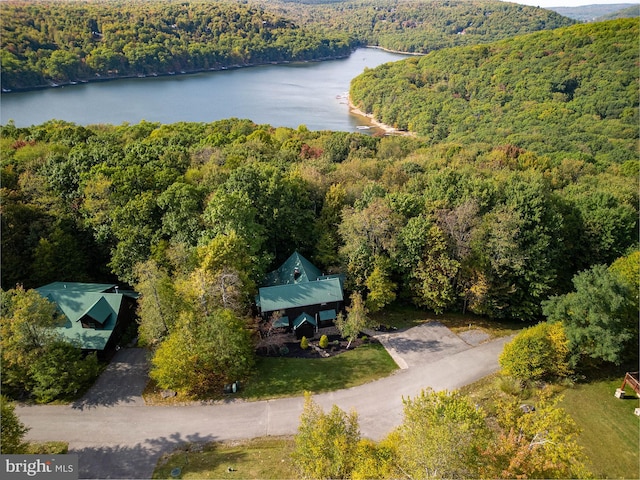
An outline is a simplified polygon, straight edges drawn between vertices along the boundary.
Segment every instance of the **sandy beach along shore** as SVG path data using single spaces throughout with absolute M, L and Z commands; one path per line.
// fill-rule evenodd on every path
M 351 99 L 349 97 L 348 102 L 349 108 L 351 113 L 360 116 L 367 118 L 370 123 L 376 127 L 382 130 L 387 134 L 394 135 L 415 136 L 415 133 L 407 131 L 397 129 L 391 126 L 378 121 L 372 114 L 368 114 L 359 109 L 356 105 L 352 103 Z

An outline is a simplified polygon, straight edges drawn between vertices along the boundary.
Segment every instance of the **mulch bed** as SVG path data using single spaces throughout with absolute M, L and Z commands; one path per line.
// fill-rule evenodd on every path
M 287 353 L 283 354 L 273 353 L 266 354 L 263 352 L 259 355 L 264 356 L 291 358 L 327 358 L 322 355 L 314 348 L 312 348 L 313 345 L 318 346 L 322 332 L 316 335 L 313 339 L 309 339 L 309 348 L 303 350 L 300 346 L 300 340 L 293 340 L 285 343 Z M 338 334 L 327 335 L 329 342 L 329 346 L 324 351 L 330 357 L 338 355 L 347 351 L 346 347 L 349 341 L 341 338 Z M 349 345 L 349 351 L 354 349 L 366 343 L 373 343 L 375 339 L 369 338 L 362 334 Z

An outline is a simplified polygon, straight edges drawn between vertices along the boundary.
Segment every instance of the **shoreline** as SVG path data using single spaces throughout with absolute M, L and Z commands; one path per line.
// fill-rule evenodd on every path
M 1 93 L 6 94 L 17 93 L 55 88 L 67 87 L 91 83 L 114 81 L 127 79 L 163 77 L 191 75 L 201 73 L 222 71 L 271 65 L 299 64 L 328 61 L 349 58 L 357 48 L 369 48 L 381 50 L 386 52 L 412 56 L 422 56 L 425 54 L 419 53 L 398 51 L 375 45 L 358 46 L 346 55 L 339 55 L 308 60 L 284 60 L 267 62 L 225 65 L 221 65 L 205 69 L 198 69 L 185 71 L 148 73 L 149 74 L 131 74 L 121 75 L 99 76 L 58 83 L 51 83 L 26 87 L 20 87 L 12 89 L 2 89 Z
M 364 112 L 355 105 L 349 96 L 348 101 L 349 112 L 355 115 L 363 117 L 367 119 L 369 123 L 376 127 L 385 132 L 385 135 L 395 135 L 416 137 L 416 133 L 405 130 L 400 130 L 387 124 L 385 124 L 377 120 L 372 114 L 368 114 Z
M 408 52 L 395 50 L 380 46 L 372 45 L 367 45 L 365 48 L 379 49 L 380 50 L 391 53 L 395 53 L 404 55 L 413 56 L 423 56 L 427 55 L 426 53 L 412 52 Z
M 3 88 L 0 94 L 5 95 L 13 93 L 21 93 L 31 91 L 68 87 L 90 83 L 95 83 L 131 79 L 138 79 L 191 75 L 210 72 L 216 72 L 263 66 L 312 63 L 348 58 L 353 52 L 353 51 L 346 55 L 339 55 L 308 60 L 286 60 L 266 62 L 226 65 L 222 65 L 205 69 L 199 69 L 175 72 L 163 72 L 144 74 L 134 74 L 103 76 L 97 76 L 93 78 L 85 78 L 72 81 L 25 87 L 21 87 L 7 90 Z

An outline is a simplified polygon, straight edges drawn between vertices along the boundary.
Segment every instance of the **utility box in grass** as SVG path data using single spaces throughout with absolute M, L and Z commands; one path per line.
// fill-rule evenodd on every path
M 236 381 L 231 384 L 225 384 L 223 391 L 226 394 L 233 394 L 238 392 L 240 387 L 240 383 Z

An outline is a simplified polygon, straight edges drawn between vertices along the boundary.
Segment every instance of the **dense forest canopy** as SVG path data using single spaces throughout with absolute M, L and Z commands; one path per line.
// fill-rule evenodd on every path
M 370 1 L 342 2 L 318 5 L 266 2 L 202 1 L 154 0 L 142 2 L 84 0 L 68 2 L 45 1 L 36 2 L 0 1 L 2 65 L 1 85 L 4 91 L 22 88 L 122 76 L 168 74 L 273 62 L 315 60 L 348 55 L 355 46 L 367 44 L 403 51 L 424 52 L 444 47 L 485 42 L 518 34 L 568 25 L 573 22 L 551 11 L 495 1 L 465 0 L 408 2 Z
M 22 129 L 9 122 L 0 132 L 2 203 L 2 289 L 36 287 L 52 281 L 118 281 L 133 285 L 160 282 L 196 298 L 201 280 L 231 282 L 237 299 L 246 307 L 264 275 L 297 249 L 326 272 L 346 272 L 349 289 L 361 293 L 370 309 L 379 309 L 395 299 L 438 312 L 453 310 L 470 311 L 496 318 L 539 319 L 543 300 L 570 290 L 572 276 L 597 264 L 610 264 L 638 246 L 638 91 L 636 55 L 637 22 L 622 20 L 537 33 L 483 45 L 456 47 L 370 70 L 353 81 L 351 100 L 386 123 L 416 131 L 417 137 L 388 137 L 257 125 L 249 120 L 230 119 L 212 123 L 138 124 L 80 126 L 58 120 Z M 92 10 L 114 3 L 73 2 L 74 8 L 87 8 L 82 21 L 58 13 L 50 17 L 70 25 L 60 30 L 43 21 L 28 28 L 56 34 L 59 40 L 76 25 L 90 28 L 86 45 L 117 37 L 123 53 L 159 46 L 169 49 L 180 35 L 192 47 L 222 18 L 247 42 L 272 35 L 306 35 L 307 30 L 255 6 L 219 4 L 144 3 L 158 16 L 138 16 L 140 4 L 122 3 L 116 15 L 128 29 L 111 29 L 105 19 L 92 18 Z M 26 35 L 11 47 L 37 58 L 32 37 Z M 191 18 L 190 9 L 220 8 L 221 16 Z M 70 32 L 65 44 L 82 53 L 83 46 Z M 480 2 L 449 2 L 450 6 L 479 8 Z M 40 9 L 43 4 L 10 4 L 11 8 Z M 356 34 L 342 33 L 348 50 Z M 146 44 L 130 40 L 143 31 Z M 53 43 L 49 55 L 64 54 Z M 164 8 L 174 9 L 173 17 L 165 17 Z M 152 54 L 153 61 L 169 58 Z M 350 2 L 331 6 L 345 9 Z M 3 55 L 17 55 L 3 47 Z
M 639 31 L 638 22 L 632 18 L 570 27 L 522 36 L 487 45 L 440 50 L 420 58 L 412 58 L 371 69 L 352 81 L 350 94 L 352 102 L 384 123 L 415 132 L 433 142 L 503 142 L 556 158 L 569 157 L 599 163 L 623 163 L 637 158 L 638 122 L 638 97 L 637 42 Z
M 331 30 L 347 32 L 369 45 L 375 45 L 396 51 L 423 53 L 446 47 L 484 43 L 540 30 L 551 29 L 572 25 L 574 21 L 549 10 L 506 2 L 490 0 L 365 0 L 315 2 L 311 5 L 279 1 L 262 1 L 285 16 L 298 19 L 306 25 L 321 25 Z
M 248 298 L 266 273 L 297 249 L 325 271 L 346 271 L 349 287 L 369 298 L 397 299 L 437 311 L 464 309 L 494 317 L 538 318 L 542 299 L 569 290 L 572 275 L 596 263 L 609 264 L 636 246 L 638 239 L 638 160 L 604 165 L 578 158 L 577 151 L 562 158 L 543 155 L 504 143 L 443 143 L 433 146 L 423 140 L 405 137 L 377 137 L 341 132 L 321 132 L 256 125 L 247 120 L 232 119 L 208 124 L 188 123 L 165 125 L 145 122 L 135 125 L 84 127 L 56 120 L 28 128 L 17 128 L 10 124 L 2 127 L 2 285 L 5 290 L 21 282 L 27 289 L 54 281 L 118 280 L 132 284 L 138 280 L 139 265 L 152 260 L 170 275 L 188 276 L 206 264 L 215 271 L 236 271 L 242 298 Z
M 233 2 L 194 2 L 160 1 L 131 2 L 117 1 L 32 2 L 4 2 L 0 3 L 2 54 L 2 89 L 9 89 L 39 86 L 57 82 L 65 82 L 116 76 L 162 74 L 220 68 L 230 66 L 272 62 L 314 60 L 348 55 L 357 42 L 341 32 L 321 32 L 316 28 L 301 28 L 292 21 L 255 6 Z

